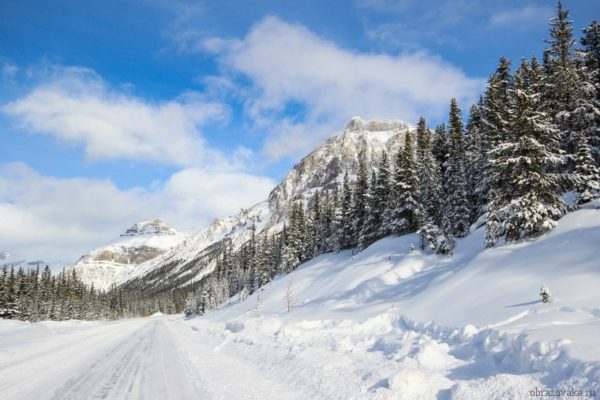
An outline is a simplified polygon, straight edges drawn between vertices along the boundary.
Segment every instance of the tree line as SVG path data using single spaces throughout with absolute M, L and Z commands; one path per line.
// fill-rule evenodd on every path
M 74 270 L 53 274 L 47 265 L 41 272 L 38 268 L 26 271 L 21 267 L 17 269 L 6 265 L 0 269 L 0 318 L 32 321 L 81 319 L 86 320 L 108 320 L 151 315 L 156 312 L 171 313 L 182 312 L 184 304 L 186 292 L 174 291 L 144 296 L 121 289 L 114 286 L 107 290 L 96 290 L 93 285 L 88 286 L 79 278 Z

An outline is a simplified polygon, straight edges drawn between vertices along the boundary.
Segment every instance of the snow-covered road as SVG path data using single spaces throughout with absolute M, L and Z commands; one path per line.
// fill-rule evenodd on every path
M 296 398 L 295 394 L 258 374 L 254 368 L 226 355 L 214 353 L 214 344 L 201 340 L 209 338 L 200 335 L 178 317 L 154 317 L 101 324 L 95 323 L 73 323 L 69 326 L 64 323 L 46 323 L 42 325 L 21 326 L 5 335 L 1 335 L 0 348 L 0 399 L 222 399 L 268 399 L 271 392 L 274 398 Z
M 88 322 L 76 321 L 29 323 L 17 321 L 0 321 L 0 400 L 39 399 L 198 399 L 249 400 L 300 399 L 355 400 L 428 399 L 530 399 L 530 390 L 543 387 L 597 389 L 600 372 L 600 364 L 577 361 L 565 356 L 559 345 L 540 346 L 526 341 L 523 336 L 511 337 L 492 330 L 477 331 L 474 327 L 452 330 L 429 324 L 412 323 L 391 309 L 378 316 L 356 320 L 297 320 L 286 315 L 266 316 L 251 311 L 246 318 L 221 322 L 206 318 L 185 319 L 180 315 L 150 317 L 109 322 Z

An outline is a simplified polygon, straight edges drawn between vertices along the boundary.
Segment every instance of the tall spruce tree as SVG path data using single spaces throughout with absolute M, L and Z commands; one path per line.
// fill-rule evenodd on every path
M 597 197 L 600 189 L 599 176 L 598 168 L 594 163 L 588 143 L 586 137 L 582 131 L 579 132 L 577 151 L 575 162 L 576 188 L 577 197 L 576 200 L 577 204 L 582 204 L 590 201 Z
M 578 113 L 580 118 L 584 115 L 587 119 L 587 125 L 584 129 L 588 144 L 591 148 L 592 154 L 597 166 L 600 166 L 600 24 L 594 20 L 583 30 L 584 35 L 581 39 L 581 43 L 584 47 L 580 52 L 580 56 L 582 65 L 580 69 L 582 75 L 582 79 L 585 85 L 578 89 L 585 94 L 586 103 L 586 107 Z
M 515 82 L 510 72 L 511 62 L 506 57 L 501 57 L 495 73 L 490 77 L 483 101 L 481 116 L 481 141 L 484 152 L 483 179 L 481 183 L 482 197 L 487 201 L 489 210 L 489 203 L 498 202 L 497 194 L 505 192 L 504 186 L 506 183 L 495 174 L 493 165 L 496 154 L 493 150 L 502 143 L 512 139 L 512 132 L 510 132 L 510 112 L 512 108 L 510 92 Z
M 550 22 L 550 38 L 545 41 L 549 46 L 544 53 L 544 66 L 545 76 L 542 94 L 544 101 L 544 109 L 549 113 L 561 136 L 562 147 L 570 157 L 575 153 L 577 132 L 575 127 L 576 111 L 579 101 L 576 91 L 582 84 L 575 59 L 574 46 L 576 42 L 573 37 L 572 22 L 569 17 L 569 11 L 563 8 L 562 4 L 559 0 L 556 15 Z M 573 165 L 571 158 L 565 165 L 572 171 Z
M 432 141 L 432 153 L 437 161 L 441 176 L 444 176 L 445 172 L 446 164 L 448 157 L 448 134 L 447 129 L 445 124 L 440 124 L 435 128 L 434 135 Z
M 387 151 L 382 150 L 380 161 L 378 167 L 377 180 L 375 190 L 376 202 L 378 205 L 377 215 L 376 234 L 377 238 L 381 238 L 390 234 L 390 222 L 392 218 L 393 207 L 392 186 L 392 172 Z
M 422 209 L 419 200 L 420 196 L 419 191 L 419 184 L 411 135 L 408 132 L 405 137 L 405 143 L 398 153 L 394 175 L 394 209 L 391 227 L 393 233 L 402 234 L 416 231 L 419 227 L 422 215 Z
M 352 227 L 354 235 L 351 246 L 357 245 L 361 240 L 362 228 L 365 224 L 367 219 L 367 210 L 369 194 L 369 180 L 365 157 L 360 159 L 357 175 L 357 179 L 354 184 L 352 212 Z
M 556 224 L 556 220 L 564 214 L 565 208 L 561 195 L 559 176 L 554 172 L 557 164 L 563 163 L 563 156 L 559 148 L 560 137 L 548 115 L 542 110 L 541 99 L 541 74 L 538 67 L 532 68 L 527 60 L 523 60 L 515 76 L 514 88 L 511 92 L 515 106 L 511 112 L 510 127 L 515 136 L 515 140 L 507 140 L 501 143 L 492 150 L 495 179 L 504 181 L 508 184 L 496 190 L 503 190 L 489 206 L 487 226 L 488 230 L 487 245 L 493 245 L 501 235 L 508 241 L 517 240 L 524 237 L 534 237 L 552 229 Z
M 365 219 L 360 231 L 358 247 L 359 251 L 365 248 L 377 239 L 377 234 L 381 221 L 381 212 L 380 205 L 378 201 L 377 190 L 377 173 L 373 168 L 371 171 L 371 175 L 366 202 Z
M 416 132 L 417 138 L 416 163 L 417 167 L 417 175 L 419 183 L 420 203 L 423 209 L 423 222 L 432 225 L 439 224 L 440 220 L 443 203 L 443 190 L 441 182 L 440 168 L 432 152 L 431 134 L 426 126 L 426 120 L 422 117 L 420 117 Z
M 338 236 L 340 237 L 340 248 L 346 248 L 351 247 L 354 243 L 354 236 L 355 234 L 353 216 L 353 193 L 351 184 L 349 180 L 348 172 L 346 171 L 344 175 L 340 206 L 340 219 Z
M 455 236 L 460 237 L 466 236 L 469 232 L 471 212 L 468 199 L 465 165 L 466 158 L 463 134 L 463 125 L 461 113 L 455 98 L 452 98 L 450 105 L 449 122 L 450 131 L 448 160 L 447 160 L 444 180 L 446 185 L 446 204 L 444 210 L 445 215 L 448 219 L 451 233 Z
M 486 165 L 486 159 L 482 139 L 482 122 L 481 111 L 483 99 L 481 99 L 479 105 L 472 105 L 470 110 L 468 122 L 466 128 L 465 142 L 466 160 L 467 191 L 469 199 L 469 207 L 472 211 L 470 219 L 472 223 L 477 217 L 483 213 L 483 208 L 486 203 L 486 197 L 485 178 L 484 173 Z

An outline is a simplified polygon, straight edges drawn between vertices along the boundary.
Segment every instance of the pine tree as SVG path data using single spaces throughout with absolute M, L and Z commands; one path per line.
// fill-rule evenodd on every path
M 577 68 L 573 47 L 576 42 L 573 37 L 572 22 L 569 18 L 569 11 L 564 8 L 559 0 L 556 15 L 550 22 L 550 38 L 546 41 L 549 45 L 544 54 L 545 83 L 542 94 L 545 100 L 544 108 L 549 112 L 561 136 L 562 148 L 570 155 L 574 154 L 576 146 L 576 129 L 574 128 L 576 116 L 575 110 L 579 107 L 579 96 L 575 92 L 582 84 Z M 572 170 L 573 162 L 568 162 L 569 169 Z
M 579 133 L 577 151 L 575 162 L 576 188 L 577 196 L 576 200 L 577 204 L 582 204 L 590 201 L 597 197 L 600 189 L 599 176 L 599 172 L 592 158 L 591 151 L 585 135 L 580 131 Z
M 390 224 L 392 218 L 393 206 L 393 200 L 391 187 L 392 185 L 391 179 L 392 173 L 387 152 L 383 149 L 378 167 L 377 180 L 374 192 L 376 199 L 375 203 L 377 208 L 375 217 L 376 217 L 375 227 L 376 237 L 379 238 L 385 237 L 391 233 Z
M 353 220 L 353 194 L 347 171 L 344 175 L 343 185 L 340 206 L 340 212 L 341 218 L 338 236 L 340 237 L 341 248 L 347 248 L 353 246 L 353 239 L 355 235 Z
M 446 164 L 445 178 L 444 179 L 446 186 L 446 203 L 444 212 L 449 221 L 451 233 L 455 236 L 460 237 L 466 236 L 469 232 L 471 211 L 469 207 L 467 188 L 467 183 L 465 169 L 465 154 L 463 134 L 463 126 L 461 112 L 457 104 L 456 99 L 452 98 L 450 106 L 449 125 L 450 126 L 449 155 Z
M 406 133 L 404 147 L 399 150 L 397 158 L 394 176 L 394 209 L 391 227 L 392 232 L 399 234 L 414 232 L 418 229 L 422 214 L 422 209 L 419 200 L 420 196 L 419 191 L 419 185 L 412 144 L 411 135 Z
M 514 84 L 514 79 L 510 72 L 511 62 L 506 57 L 501 57 L 495 73 L 490 77 L 483 101 L 481 113 L 481 143 L 484 154 L 483 176 L 481 183 L 482 196 L 488 203 L 488 209 L 491 202 L 497 201 L 496 195 L 505 192 L 505 182 L 495 174 L 494 161 L 496 153 L 491 151 L 504 142 L 512 140 L 512 134 L 510 130 L 510 113 L 512 108 L 510 92 Z
M 445 172 L 446 165 L 448 158 L 448 135 L 447 130 L 445 124 L 441 124 L 436 127 L 432 141 L 432 152 L 438 165 L 440 172 L 440 176 L 444 176 Z
M 511 91 L 515 106 L 511 116 L 511 131 L 515 134 L 516 141 L 505 141 L 492 150 L 494 157 L 493 163 L 495 179 L 503 180 L 507 183 L 502 189 L 504 193 L 497 193 L 496 201 L 491 203 L 489 207 L 487 228 L 496 230 L 495 234 L 490 231 L 486 240 L 489 245 L 495 243 L 499 235 L 503 235 L 508 242 L 525 237 L 534 237 L 551 229 L 556 225 L 556 221 L 566 210 L 560 194 L 560 177 L 553 172 L 557 165 L 564 160 L 559 148 L 559 136 L 547 114 L 541 110 L 540 97 L 541 78 L 539 68 L 534 68 L 524 59 L 515 77 L 515 87 Z
M 441 182 L 440 168 L 432 152 L 431 135 L 427 128 L 425 119 L 421 117 L 417 126 L 417 149 L 416 154 L 417 176 L 419 183 L 420 200 L 423 210 L 423 224 L 436 225 L 440 220 L 443 202 L 443 190 Z
M 465 165 L 467 181 L 467 190 L 469 201 L 469 207 L 472 211 L 470 221 L 473 222 L 483 213 L 483 208 L 486 202 L 486 197 L 485 178 L 484 173 L 486 165 L 486 159 L 482 141 L 482 121 L 481 110 L 483 99 L 480 99 L 480 104 L 471 106 L 468 122 L 466 129 L 465 143 L 466 157 L 466 165 Z
M 580 70 L 584 84 L 578 90 L 582 93 L 585 100 L 583 110 L 579 110 L 579 118 L 584 117 L 587 124 L 584 128 L 586 137 L 597 166 L 600 166 L 600 24 L 594 20 L 589 26 L 583 29 L 584 36 L 581 39 L 581 43 L 584 47 L 580 52 L 581 65 Z
M 352 239 L 352 245 L 356 245 L 364 241 L 361 238 L 363 225 L 365 225 L 367 218 L 367 211 L 369 192 L 369 181 L 365 158 L 360 159 L 356 182 L 354 184 L 352 211 L 352 224 L 354 235 Z
M 309 240 L 309 247 L 307 257 L 309 259 L 317 256 L 322 253 L 324 241 L 324 237 L 322 235 L 322 219 L 323 217 L 319 190 L 317 190 L 312 198 L 312 205 L 309 218 L 309 226 L 308 230 Z

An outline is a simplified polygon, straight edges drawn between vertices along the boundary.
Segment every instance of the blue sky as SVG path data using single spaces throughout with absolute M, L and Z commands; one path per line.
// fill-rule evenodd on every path
M 102 2 L 7 0 L 0 9 L 0 175 L 0 251 L 10 252 L 13 258 L 73 259 L 83 252 L 110 239 L 135 221 L 161 216 L 177 228 L 188 231 L 266 198 L 269 190 L 299 158 L 356 114 L 366 118 L 397 118 L 413 123 L 421 113 L 433 124 L 445 121 L 450 96 L 456 96 L 465 110 L 476 99 L 501 55 L 514 59 L 541 54 L 555 3 L 550 1 L 437 1 L 417 0 L 291 1 L 106 1 Z M 596 0 L 565 1 L 577 33 L 594 18 L 600 17 L 600 3 Z

